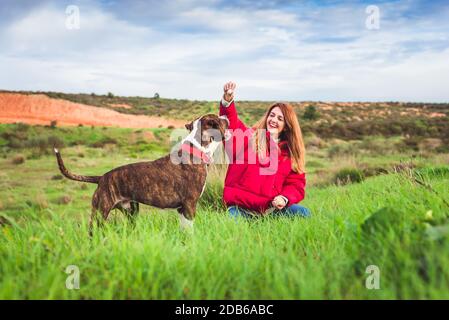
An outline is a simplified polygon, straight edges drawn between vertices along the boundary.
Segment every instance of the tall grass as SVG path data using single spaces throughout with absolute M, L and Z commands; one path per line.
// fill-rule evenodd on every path
M 417 185 L 401 174 L 375 177 L 359 184 L 311 190 L 304 204 L 313 211 L 312 219 L 270 218 L 249 221 L 229 218 L 223 210 L 208 210 L 206 200 L 198 213 L 193 236 L 180 231 L 177 214 L 173 211 L 145 208 L 134 227 L 128 224 L 126 219 L 117 213 L 101 231 L 97 229 L 92 241 L 87 238 L 87 224 L 88 208 L 83 207 L 77 216 L 72 216 L 67 207 L 53 206 L 43 209 L 32 207 L 23 209 L 20 220 L 10 218 L 11 224 L 2 227 L 0 237 L 0 298 L 28 298 L 38 299 L 71 298 L 98 299 L 121 298 L 152 299 L 308 299 L 421 298 L 449 298 L 449 272 L 446 267 L 449 262 L 448 238 L 443 234 L 436 240 L 428 238 L 426 231 L 436 227 L 429 224 L 429 210 L 435 225 L 445 225 L 447 208 L 441 197 L 447 190 L 449 168 L 423 173 L 436 193 Z M 369 290 L 365 287 L 366 267 L 373 264 L 379 266 L 381 273 L 381 290 Z M 64 270 L 70 264 L 80 268 L 80 290 L 68 290 L 65 285 L 67 275 Z
M 0 135 L 4 159 L 0 160 L 0 299 L 32 299 L 99 299 L 122 298 L 145 299 L 374 299 L 398 299 L 449 298 L 449 233 L 448 206 L 449 159 L 447 154 L 413 158 L 409 153 L 371 153 L 339 154 L 332 158 L 328 157 L 329 148 L 339 141 L 318 142 L 308 153 L 308 186 L 303 204 L 312 210 L 312 218 L 266 218 L 249 221 L 229 218 L 221 199 L 226 166 L 210 166 L 206 189 L 198 205 L 194 235 L 180 231 L 177 211 L 143 207 L 134 227 L 120 212 L 114 212 L 103 230 L 96 229 L 92 241 L 87 236 L 87 220 L 90 213 L 90 200 L 96 185 L 53 178 L 59 173 L 54 157 L 50 155 L 28 158 L 22 164 L 14 164 L 12 160 L 19 152 L 28 155 L 28 148 L 9 149 L 7 135 Z M 63 128 L 17 128 L 13 126 L 0 126 L 0 133 L 27 130 L 28 134 L 17 137 L 22 140 L 55 132 L 65 145 L 62 151 L 66 165 L 74 173 L 98 175 L 122 164 L 156 158 L 164 152 L 168 130 L 153 130 L 154 144 L 138 142 L 145 138 L 142 132 L 119 129 Z M 357 183 L 338 185 L 334 183 L 335 174 L 347 167 L 363 171 L 365 179 Z M 80 290 L 66 289 L 66 267 L 74 264 L 80 269 Z M 365 285 L 368 265 L 377 265 L 380 271 L 380 290 L 368 290 Z M 118 143 L 96 148 L 90 145 L 107 137 L 115 139 Z M 385 168 L 384 174 L 368 177 L 366 169 Z M 84 138 L 84 143 L 72 145 L 78 136 Z

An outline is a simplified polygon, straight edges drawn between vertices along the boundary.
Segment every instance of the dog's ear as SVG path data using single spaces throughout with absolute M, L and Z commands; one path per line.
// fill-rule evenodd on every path
M 228 128 L 230 123 L 229 122 L 228 118 L 225 116 L 221 116 L 220 115 L 219 120 L 221 124 L 224 128 Z
M 193 122 L 191 122 L 186 124 L 185 123 L 185 127 L 188 131 L 192 131 L 193 129 Z

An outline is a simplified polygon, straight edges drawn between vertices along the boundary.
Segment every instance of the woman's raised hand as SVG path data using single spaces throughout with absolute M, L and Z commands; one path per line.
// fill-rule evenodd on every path
M 231 82 L 227 82 L 224 86 L 224 93 L 223 98 L 228 102 L 232 101 L 234 98 L 234 91 L 236 87 L 236 85 L 234 82 L 230 81 Z

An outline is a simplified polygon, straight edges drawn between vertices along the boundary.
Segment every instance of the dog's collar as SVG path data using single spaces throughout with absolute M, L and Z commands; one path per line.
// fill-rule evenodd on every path
M 181 151 L 183 151 L 187 152 L 195 157 L 202 160 L 204 163 L 208 164 L 211 162 L 211 158 L 205 153 L 194 146 L 183 143 L 181 146 Z

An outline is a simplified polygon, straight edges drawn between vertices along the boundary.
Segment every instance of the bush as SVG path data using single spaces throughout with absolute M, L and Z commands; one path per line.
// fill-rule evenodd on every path
M 4 226 L 9 225 L 11 224 L 9 220 L 6 217 L 0 216 L 0 226 Z
M 354 168 L 345 168 L 338 171 L 335 175 L 334 182 L 337 184 L 358 183 L 364 180 L 364 175 L 362 171 L 358 169 Z
M 437 147 L 438 149 L 441 145 L 442 147 L 442 140 L 437 138 L 427 138 L 420 141 L 422 142 L 418 144 L 419 150 L 423 151 L 432 152 L 437 151 Z
M 387 169 L 382 167 L 367 167 L 362 170 L 363 174 L 363 175 L 365 178 L 373 176 L 375 176 L 383 174 L 387 174 L 389 173 Z
M 27 141 L 26 146 L 27 144 L 27 147 L 39 149 L 40 151 L 44 151 L 47 149 L 48 145 L 48 141 L 47 139 L 42 137 L 37 137 L 39 138 L 33 138 Z
M 118 143 L 117 140 L 114 139 L 109 137 L 105 137 L 107 138 L 104 138 L 89 145 L 92 147 L 97 148 L 102 148 L 107 144 L 116 144 Z
M 307 106 L 303 115 L 303 119 L 308 120 L 315 120 L 319 118 L 319 114 L 315 106 L 314 105 L 311 105 Z
M 71 202 L 72 200 L 72 198 L 68 195 L 64 195 L 57 199 L 57 204 L 67 204 Z
M 39 153 L 41 154 L 45 154 L 50 153 L 51 149 L 55 147 L 60 148 L 64 147 L 64 143 L 59 137 L 53 136 L 46 137 L 48 138 L 43 137 L 33 138 L 27 141 L 26 146 L 26 147 L 38 149 Z
M 313 136 L 305 140 L 306 148 L 313 147 L 318 148 L 318 149 L 322 148 L 326 146 L 326 143 L 320 138 L 316 136 Z
M 23 164 L 25 161 L 25 157 L 22 155 L 18 155 L 16 156 L 12 159 L 12 163 L 17 165 L 19 164 Z
M 373 137 L 369 136 L 371 137 L 366 137 L 359 143 L 358 144 L 358 148 L 369 154 L 378 155 L 384 154 L 382 155 L 394 153 L 396 151 L 395 146 L 394 144 L 389 142 L 384 139 L 377 139 L 377 137 Z
M 19 139 L 15 137 L 11 137 L 8 142 L 7 146 L 12 149 L 20 149 L 24 147 L 25 146 L 24 142 Z
M 443 144 L 435 149 L 436 152 L 441 153 L 449 153 L 449 141 L 443 141 Z
M 49 146 L 57 148 L 61 148 L 65 146 L 63 141 L 58 137 L 54 136 L 50 136 L 47 138 L 48 144 Z
M 18 124 L 17 122 L 16 129 L 17 131 L 24 132 L 29 131 L 27 130 L 31 127 L 30 126 L 29 124 L 19 122 Z
M 331 159 L 338 156 L 342 156 L 351 155 L 355 154 L 357 150 L 356 150 L 355 146 L 349 143 L 338 143 L 340 144 L 335 144 L 331 146 L 328 150 L 328 155 Z
M 419 144 L 421 143 L 422 139 L 421 137 L 413 136 L 412 137 L 408 137 L 404 139 L 399 143 L 398 142 L 397 146 L 400 151 L 414 150 L 412 151 L 419 151 Z
M 322 168 L 325 167 L 324 164 L 318 161 L 312 160 L 308 161 L 307 161 L 306 165 L 308 166 L 306 167 Z

